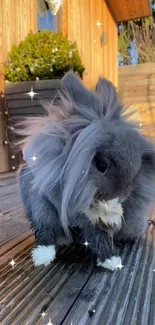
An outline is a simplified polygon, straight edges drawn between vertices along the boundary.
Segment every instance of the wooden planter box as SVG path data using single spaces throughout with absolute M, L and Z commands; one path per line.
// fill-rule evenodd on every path
M 18 167 L 22 162 L 22 156 L 21 152 L 17 152 L 17 150 L 13 147 L 13 143 L 17 140 L 17 135 L 10 129 L 14 127 L 16 123 L 20 121 L 24 118 L 30 116 L 40 116 L 45 114 L 45 111 L 41 104 L 41 100 L 50 100 L 56 103 L 59 97 L 59 90 L 62 86 L 61 87 L 61 82 L 58 78 L 57 80 L 45 80 L 28 82 L 10 83 L 6 83 L 5 89 L 6 103 L 6 107 L 8 111 L 8 123 L 9 127 L 8 131 L 9 153 L 9 169 L 12 170 L 18 169 Z M 32 88 L 35 94 L 32 100 L 29 94 Z

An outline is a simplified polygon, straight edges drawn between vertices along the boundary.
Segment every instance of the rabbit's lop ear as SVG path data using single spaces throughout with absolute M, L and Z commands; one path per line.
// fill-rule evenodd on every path
M 96 92 L 98 96 L 102 99 L 103 103 L 103 112 L 106 116 L 114 119 L 118 119 L 120 117 L 123 107 L 121 103 L 120 103 L 117 95 L 116 90 L 114 86 L 111 82 L 104 78 L 100 78 L 96 86 Z

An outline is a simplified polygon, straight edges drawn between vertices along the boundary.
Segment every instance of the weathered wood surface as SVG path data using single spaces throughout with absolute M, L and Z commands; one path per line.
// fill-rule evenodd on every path
M 30 253 L 33 246 L 33 236 L 24 239 L 24 237 L 12 243 L 13 247 L 12 251 L 9 243 L 0 249 L 2 251 L 3 263 L 0 267 L 0 320 L 2 325 L 45 325 L 51 320 L 52 324 L 59 325 L 98 325 L 102 324 L 111 325 L 155 325 L 155 309 L 154 307 L 155 295 L 155 229 L 152 224 L 146 236 L 131 246 L 127 245 L 119 249 L 124 267 L 121 271 L 119 270 L 112 272 L 96 267 L 87 248 L 79 247 L 67 247 L 58 252 L 56 261 L 45 267 L 41 266 L 37 268 L 34 267 L 31 258 Z M 16 266 L 12 267 L 9 263 L 13 257 Z M 7 256 L 8 248 L 12 255 Z M 27 239 L 27 248 L 23 245 Z M 45 312 L 45 317 L 41 316 L 43 311 Z M 13 251 L 17 247 L 15 254 Z
M 151 223 L 147 235 L 132 245 L 120 246 L 120 253 L 124 267 L 120 270 L 112 272 L 96 267 L 88 248 L 84 246 L 70 246 L 58 251 L 57 258 L 55 262 L 45 267 L 41 266 L 35 269 L 31 259 L 31 250 L 34 245 L 34 236 L 30 231 L 22 210 L 14 175 L 14 173 L 0 178 L 0 205 L 1 209 L 0 224 L 0 238 L 4 235 L 0 248 L 0 323 L 3 325 L 43 325 L 48 324 L 49 320 L 55 325 L 129 325 L 155 325 L 155 310 L 154 306 L 155 296 L 155 227 Z M 12 259 L 16 262 L 13 268 L 9 263 Z M 42 314 L 43 310 L 46 314 L 43 320 Z
M 20 198 L 17 184 L 15 174 L 11 177 L 11 173 L 10 172 L 10 177 L 5 177 L 2 173 L 2 178 L 0 175 L 0 245 L 5 242 L 13 238 L 14 238 L 25 231 L 29 229 L 29 225 L 27 220 L 25 216 L 24 215 L 22 204 Z

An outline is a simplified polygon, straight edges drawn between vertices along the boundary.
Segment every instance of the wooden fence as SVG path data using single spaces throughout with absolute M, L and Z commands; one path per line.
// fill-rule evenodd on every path
M 131 66 L 119 67 L 119 92 L 124 104 L 129 106 L 127 110 L 132 111 L 136 108 L 136 113 L 132 116 L 135 120 L 139 121 L 140 125 L 143 126 L 144 133 L 149 135 L 155 137 L 155 63 L 145 63 L 147 64 L 142 64 Z

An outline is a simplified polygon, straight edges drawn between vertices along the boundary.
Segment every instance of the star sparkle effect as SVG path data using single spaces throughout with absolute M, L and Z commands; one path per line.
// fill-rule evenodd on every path
M 83 244 L 87 247 L 89 244 L 87 241 L 87 239 Z
M 99 20 L 96 24 L 97 27 L 100 27 L 102 24 Z
M 144 125 L 140 122 L 139 125 L 141 127 Z
M 121 269 L 125 266 L 121 264 L 117 264 L 119 265 L 115 266 L 121 270 Z
M 33 160 L 34 164 L 37 159 L 38 159 L 34 154 L 32 158 L 29 159 Z
M 42 318 L 46 318 L 44 317 L 48 314 L 43 311 L 41 314 Z
M 31 87 L 31 91 L 27 93 L 25 93 L 31 97 L 31 100 L 33 100 L 33 97 L 39 93 L 35 93 L 33 90 L 33 87 Z
M 8 263 L 12 266 L 12 270 L 13 269 L 16 263 L 13 259 Z

